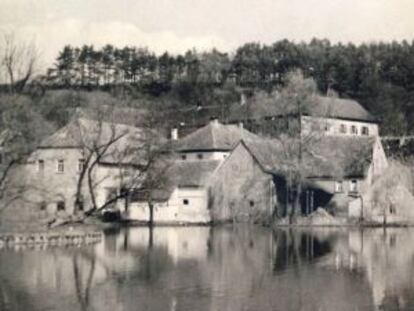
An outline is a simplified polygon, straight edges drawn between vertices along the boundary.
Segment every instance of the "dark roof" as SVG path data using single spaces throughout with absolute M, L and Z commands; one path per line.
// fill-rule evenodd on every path
M 313 96 L 307 106 L 308 111 L 304 113 L 313 116 L 337 118 L 341 119 L 354 120 L 366 122 L 376 122 L 375 117 L 370 114 L 366 109 L 355 100 L 331 97 L 317 96 Z M 288 105 L 282 97 L 274 94 L 272 96 L 261 94 L 253 97 L 244 104 L 236 103 L 233 104 L 230 109 L 230 121 L 237 121 L 249 119 L 259 119 L 269 117 L 274 117 L 283 116 L 293 112 L 293 105 Z
M 371 137 L 321 137 L 307 144 L 306 146 L 302 145 L 303 150 L 302 173 L 305 178 L 360 178 L 365 177 L 372 160 L 373 149 L 375 138 Z M 298 166 L 298 150 L 299 144 L 292 140 L 263 139 L 259 141 L 242 141 L 256 158 L 265 170 L 279 175 L 283 175 L 290 171 L 294 171 Z
M 258 136 L 236 125 L 224 125 L 215 120 L 205 126 L 186 136 L 176 142 L 174 148 L 175 150 L 180 151 L 229 151 L 233 149 L 241 139 L 247 139 L 252 140 L 259 139 Z
M 143 135 L 143 130 L 138 128 L 122 124 L 116 124 L 105 122 L 100 122 L 83 118 L 78 118 L 71 121 L 65 126 L 45 139 L 40 143 L 39 148 L 76 148 L 91 147 L 95 144 L 102 146 L 109 145 L 102 159 L 103 163 L 131 163 L 136 160 L 136 156 L 132 154 L 132 147 L 136 148 L 140 141 L 140 137 Z
M 88 107 L 76 108 L 75 113 L 75 118 L 83 118 L 95 120 L 101 120 L 105 122 L 111 123 L 122 124 L 137 127 L 142 124 L 144 119 L 147 114 L 146 110 L 142 108 L 139 109 L 130 107 L 117 107 L 110 105 L 98 104 L 100 105 L 92 105 L 92 104 Z
M 216 160 L 212 161 L 174 161 L 166 171 L 164 184 L 162 189 L 155 189 L 151 190 L 152 199 L 163 202 L 168 200 L 175 188 L 186 187 L 193 188 L 206 186 L 208 183 L 212 175 L 221 162 Z M 136 201 L 142 201 L 146 200 L 146 195 L 145 191 L 133 196 Z
M 169 169 L 167 173 L 168 184 L 169 183 L 175 187 L 201 187 L 206 185 L 211 175 L 219 165 L 222 162 L 215 160 L 207 160 L 205 161 L 176 161 Z
M 370 114 L 363 106 L 356 101 L 351 99 L 336 98 L 330 97 L 318 97 L 318 104 L 314 106 L 311 112 L 311 115 L 322 116 L 326 115 L 330 117 L 344 119 L 356 120 L 372 122 L 376 121 L 375 117 Z

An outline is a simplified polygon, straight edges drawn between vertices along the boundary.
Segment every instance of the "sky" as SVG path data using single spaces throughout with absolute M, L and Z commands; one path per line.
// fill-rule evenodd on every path
M 296 41 L 310 41 L 313 37 L 327 38 L 334 42 L 352 42 L 356 43 L 376 41 L 407 40 L 411 42 L 414 38 L 414 0 L 0 0 L 0 32 L 7 33 L 14 32 L 20 40 L 34 41 L 41 54 L 44 66 L 52 64 L 58 53 L 65 44 L 79 46 L 83 44 L 93 44 L 98 47 L 108 43 L 121 47 L 127 45 L 146 47 L 159 54 L 165 51 L 179 53 L 189 49 L 205 50 L 215 47 L 223 51 L 232 52 L 239 46 L 247 42 L 271 43 L 284 38 Z

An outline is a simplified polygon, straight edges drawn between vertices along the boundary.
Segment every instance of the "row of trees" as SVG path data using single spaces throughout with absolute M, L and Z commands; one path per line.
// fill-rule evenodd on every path
M 294 69 L 299 69 L 316 80 L 320 90 L 325 91 L 331 87 L 341 94 L 355 97 L 366 96 L 375 83 L 384 82 L 409 90 L 414 87 L 414 42 L 372 43 L 357 46 L 353 44 L 331 44 L 329 40 L 314 39 L 308 43 L 296 43 L 286 40 L 279 41 L 271 45 L 264 45 L 257 43 L 248 43 L 238 48 L 234 54 L 223 53 L 215 49 L 201 53 L 191 49 L 182 55 L 172 55 L 167 52 L 159 56 L 145 48 L 127 47 L 117 48 L 109 44 L 100 49 L 85 45 L 80 47 L 65 46 L 56 59 L 55 66 L 49 69 L 48 76 L 52 82 L 66 87 L 71 86 L 103 85 L 117 83 L 157 82 L 167 84 L 185 80 L 190 82 L 220 84 L 230 80 L 242 86 L 267 87 L 282 84 L 284 75 Z
M 207 53 L 198 53 L 194 50 L 188 51 L 183 55 L 172 56 L 167 52 L 158 57 L 146 48 L 127 47 L 117 48 L 111 45 L 107 45 L 97 50 L 92 46 L 72 47 L 67 44 L 59 54 L 54 67 L 48 70 L 47 79 L 52 85 L 64 87 L 71 87 L 75 86 L 88 87 L 106 86 L 122 83 L 142 84 L 149 83 L 159 83 L 168 87 L 173 83 L 180 81 L 215 83 L 223 82 L 230 69 L 230 59 L 226 53 L 222 53 L 214 49 Z
M 20 93 L 27 89 L 30 82 L 31 90 L 44 92 L 46 88 L 74 88 L 122 90 L 123 95 L 125 89 L 139 97 L 146 96 L 155 100 L 162 98 L 167 102 L 176 101 L 176 108 L 205 107 L 213 105 L 225 106 L 235 101 L 241 88 L 271 92 L 284 85 L 286 74 L 292 70 L 301 69 L 305 76 L 314 79 L 320 92 L 325 93 L 333 89 L 341 97 L 349 97 L 357 100 L 382 121 L 381 131 L 385 135 L 402 135 L 414 132 L 414 125 L 410 121 L 414 115 L 414 42 L 373 43 L 357 45 L 351 44 L 333 44 L 328 40 L 314 39 L 308 43 L 297 43 L 286 40 L 279 41 L 269 45 L 250 43 L 241 46 L 233 54 L 223 53 L 215 49 L 201 53 L 193 49 L 181 55 L 172 55 L 167 52 L 158 56 L 146 48 L 127 47 L 119 48 L 109 45 L 98 49 L 92 46 L 74 47 L 67 45 L 60 52 L 53 67 L 43 76 L 36 76 L 39 59 L 39 54 L 34 44 L 17 40 L 13 34 L 5 34 L 0 41 L 0 56 L 1 78 L 6 83 L 3 89 L 11 93 Z M 219 110 L 220 114 L 225 114 L 225 107 Z
M 198 106 L 211 105 L 211 97 L 216 97 L 217 89 L 224 91 L 238 87 L 271 91 L 284 85 L 286 73 L 299 68 L 306 77 L 312 77 L 316 82 L 318 88 L 323 94 L 333 89 L 339 96 L 356 99 L 383 121 L 383 129 L 385 134 L 404 134 L 414 130 L 409 120 L 414 116 L 414 42 L 375 43 L 358 45 L 350 44 L 333 44 L 328 40 L 315 39 L 307 43 L 297 43 L 286 40 L 278 41 L 271 45 L 249 43 L 240 47 L 232 54 L 223 53 L 215 49 L 201 53 L 191 49 L 182 55 L 172 55 L 167 52 L 159 56 L 144 48 L 127 47 L 117 48 L 111 45 L 107 45 L 100 49 L 89 46 L 77 47 L 65 46 L 59 54 L 53 67 L 49 69 L 47 76 L 43 77 L 49 86 L 65 88 L 98 88 L 130 85 L 139 91 L 157 97 L 163 94 L 178 94 L 183 103 Z

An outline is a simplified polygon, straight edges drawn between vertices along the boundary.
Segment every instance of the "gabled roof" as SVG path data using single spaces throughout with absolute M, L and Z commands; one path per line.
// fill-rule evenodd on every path
M 334 118 L 354 120 L 373 122 L 376 121 L 375 117 L 368 112 L 363 106 L 356 101 L 351 99 L 336 98 L 330 97 L 324 97 L 320 96 L 316 99 L 318 104 L 313 106 L 310 114 L 317 116 L 328 116 Z
M 355 100 L 331 97 L 319 96 L 313 96 L 306 107 L 308 111 L 304 114 L 319 117 L 326 117 L 360 121 L 367 122 L 376 122 L 376 118 L 369 113 L 364 107 Z M 262 94 L 259 96 L 255 96 L 242 105 L 239 103 L 234 103 L 230 109 L 230 121 L 237 121 L 249 119 L 259 119 L 271 117 L 279 117 L 293 113 L 293 106 L 287 104 L 281 96 L 273 95 L 274 97 Z
M 375 138 L 371 137 L 333 137 L 326 136 L 316 139 L 302 147 L 303 151 L 301 168 L 302 176 L 306 178 L 362 178 L 366 176 L 369 167 L 372 162 L 373 150 Z M 292 140 L 262 139 L 257 141 L 243 141 L 246 146 L 266 171 L 282 176 L 298 168 L 298 143 Z
M 106 122 L 102 122 L 85 118 L 77 118 L 72 120 L 65 126 L 60 129 L 59 130 L 42 141 L 39 146 L 42 148 L 82 147 L 86 144 L 92 142 L 104 143 L 120 136 L 124 136 L 132 134 L 141 134 L 141 129 L 131 126 L 120 124 Z
M 101 120 L 105 122 L 118 124 L 122 124 L 137 127 L 142 123 L 148 113 L 146 109 L 140 108 L 139 109 L 130 107 L 121 107 L 110 105 L 101 104 L 97 105 L 90 104 L 90 107 L 79 107 L 75 109 L 75 114 L 76 118 L 79 118 L 95 120 Z
M 214 172 L 221 162 L 217 160 L 209 160 L 207 161 L 175 161 L 169 169 L 167 173 L 167 177 L 168 183 L 174 187 L 201 187 L 206 186 L 210 178 Z
M 177 141 L 174 147 L 175 150 L 184 152 L 187 151 L 229 151 L 233 149 L 241 139 L 247 139 L 252 140 L 259 139 L 258 136 L 236 125 L 224 125 L 215 120 L 205 126 L 188 135 Z
M 38 148 L 42 149 L 65 148 L 91 148 L 95 146 L 102 148 L 107 145 L 109 147 L 103 152 L 102 163 L 132 164 L 137 159 L 136 155 L 132 154 L 133 148 L 137 148 L 140 143 L 140 139 L 143 134 L 142 129 L 122 124 L 116 124 L 105 122 L 101 122 L 84 118 L 78 118 L 72 120 L 65 126 L 41 142 Z
M 207 186 L 211 177 L 221 162 L 216 160 L 212 161 L 174 161 L 165 173 L 165 180 L 162 189 L 154 189 L 150 190 L 151 195 L 153 200 L 161 202 L 168 201 L 175 188 L 195 188 Z M 134 198 L 138 201 L 145 201 L 147 194 L 145 190 L 136 194 Z

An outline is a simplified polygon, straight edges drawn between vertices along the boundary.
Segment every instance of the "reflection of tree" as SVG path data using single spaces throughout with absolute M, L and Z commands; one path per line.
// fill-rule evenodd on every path
M 272 246 L 273 246 L 272 254 L 274 271 L 282 270 L 292 266 L 299 268 L 303 264 L 308 263 L 331 252 L 332 251 L 331 244 L 333 241 L 333 236 L 328 235 L 324 237 L 319 236 L 311 231 L 304 231 L 291 229 L 287 230 L 280 229 L 278 230 L 273 230 L 272 238 L 273 240 Z
M 95 271 L 95 267 L 96 261 L 95 254 L 90 257 L 91 261 L 89 272 L 87 275 L 85 287 L 83 289 L 83 270 L 84 264 L 81 268 L 79 260 L 80 255 L 77 251 L 73 256 L 73 269 L 75 286 L 76 292 L 76 296 L 80 305 L 82 311 L 91 310 L 89 309 L 90 297 L 90 292 Z

